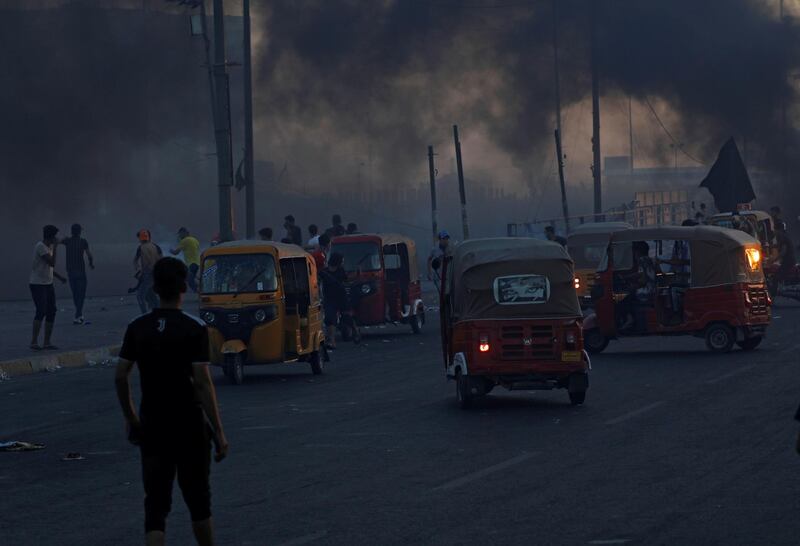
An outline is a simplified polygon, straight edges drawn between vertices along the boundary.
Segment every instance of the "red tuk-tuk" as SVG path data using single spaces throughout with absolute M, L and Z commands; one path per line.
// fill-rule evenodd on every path
M 425 322 L 425 313 L 415 244 L 413 240 L 402 235 L 390 234 L 358 234 L 333 238 L 330 254 L 338 253 L 344 256 L 344 268 L 347 274 L 346 287 L 353 310 L 356 324 L 366 326 L 399 323 L 409 324 L 414 333 L 420 333 Z
M 583 349 L 581 324 L 582 314 L 574 286 L 573 262 L 563 247 L 557 243 L 524 238 L 471 239 L 457 246 L 441 266 L 444 281 L 441 288 L 441 323 L 444 361 L 447 378 L 455 380 L 457 398 L 462 408 L 468 407 L 474 398 L 487 394 L 498 384 L 511 390 L 567 388 L 572 405 L 583 403 L 588 385 L 589 358 Z
M 705 338 L 707 347 L 713 352 L 728 352 L 736 344 L 744 350 L 752 350 L 758 346 L 765 334 L 769 323 L 771 302 L 763 272 L 761 246 L 757 240 L 743 231 L 707 226 L 690 227 L 663 227 L 630 229 L 612 234 L 605 257 L 599 266 L 593 296 L 595 314 L 588 316 L 584 322 L 584 336 L 586 348 L 590 353 L 597 353 L 605 349 L 611 339 L 628 336 L 661 335 L 691 335 Z

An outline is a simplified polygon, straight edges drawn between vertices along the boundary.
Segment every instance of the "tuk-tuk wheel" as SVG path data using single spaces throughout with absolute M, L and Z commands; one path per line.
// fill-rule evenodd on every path
M 324 369 L 324 365 L 323 360 L 319 351 L 311 353 L 308 361 L 310 365 L 312 373 L 315 375 L 321 375 Z
M 598 329 L 595 328 L 584 331 L 584 348 L 591 354 L 597 354 L 602 352 L 609 344 L 609 338 L 604 336 Z
M 747 351 L 753 350 L 760 344 L 762 340 L 762 336 L 756 336 L 754 337 L 748 338 L 740 342 L 737 342 L 737 344 L 742 350 Z
M 706 330 L 705 337 L 707 348 L 711 351 L 721 353 L 729 352 L 732 348 L 735 342 L 736 338 L 734 330 L 728 325 L 723 323 L 716 323 L 709 326 Z
M 413 317 L 410 322 L 411 328 L 414 334 L 420 334 L 422 330 L 425 321 L 424 318 L 424 314 L 418 311 Z
M 463 410 L 471 407 L 473 396 L 470 390 L 470 381 L 469 377 L 465 376 L 459 371 L 456 376 L 456 394 L 459 405 Z
M 235 354 L 229 354 L 225 355 L 224 370 L 224 374 L 233 385 L 241 385 L 243 382 L 243 357 L 241 353 L 237 353 Z
M 580 405 L 584 403 L 586 395 L 586 391 L 579 391 L 575 392 L 569 392 L 570 401 L 572 405 Z

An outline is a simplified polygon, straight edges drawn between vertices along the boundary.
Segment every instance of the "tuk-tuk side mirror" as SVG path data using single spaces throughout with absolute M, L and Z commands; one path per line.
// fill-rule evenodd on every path
M 441 267 L 442 263 L 441 258 L 437 257 L 432 260 L 431 266 L 434 270 L 438 271 Z

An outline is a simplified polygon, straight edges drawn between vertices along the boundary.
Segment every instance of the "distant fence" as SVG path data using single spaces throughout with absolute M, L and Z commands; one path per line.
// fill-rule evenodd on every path
M 638 206 L 628 209 L 612 210 L 599 214 L 593 214 L 569 217 L 569 230 L 563 217 L 529 222 L 507 224 L 507 236 L 512 237 L 535 237 L 542 238 L 545 226 L 551 226 L 559 233 L 568 234 L 577 227 L 586 223 L 599 222 L 626 222 L 636 227 L 666 225 L 679 225 L 685 220 L 692 217 L 693 213 L 690 202 L 686 202 Z

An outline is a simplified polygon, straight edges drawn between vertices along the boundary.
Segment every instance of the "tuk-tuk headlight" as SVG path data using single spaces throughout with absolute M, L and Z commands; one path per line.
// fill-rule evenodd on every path
M 362 295 L 367 295 L 371 293 L 372 289 L 370 285 L 368 284 L 364 284 L 362 285 L 361 286 L 360 291 Z
M 576 340 L 576 334 L 573 332 L 567 332 L 565 336 L 565 342 L 568 344 L 575 344 Z
M 204 311 L 201 316 L 204 321 L 208 324 L 212 324 L 215 322 L 215 318 L 216 318 L 214 313 L 210 311 Z
M 257 322 L 264 322 L 266 319 L 266 313 L 264 309 L 259 309 L 254 313 L 254 317 Z
M 759 267 L 761 259 L 761 254 L 759 249 L 755 248 L 746 248 L 745 252 L 748 264 L 751 271 L 757 271 Z

